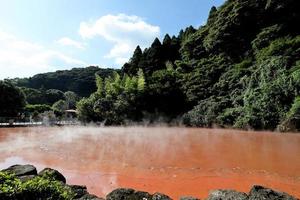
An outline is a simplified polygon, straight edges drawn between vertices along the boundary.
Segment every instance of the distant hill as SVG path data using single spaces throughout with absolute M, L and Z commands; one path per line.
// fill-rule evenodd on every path
M 95 79 L 95 74 L 97 74 L 104 78 L 112 75 L 113 72 L 119 70 L 111 69 L 105 69 L 93 66 L 83 68 L 74 68 L 70 70 L 61 70 L 53 72 L 38 74 L 32 77 L 28 78 L 17 78 L 12 80 L 17 86 L 38 89 L 55 89 L 60 90 L 64 92 L 68 91 L 72 91 L 80 96 L 84 97 L 88 96 L 96 90 Z

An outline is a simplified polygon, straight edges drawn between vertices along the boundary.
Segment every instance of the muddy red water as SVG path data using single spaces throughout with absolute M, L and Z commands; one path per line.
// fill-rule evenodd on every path
M 47 166 L 60 170 L 67 178 L 69 184 L 82 184 L 87 185 L 90 192 L 100 196 L 104 196 L 113 189 L 120 187 L 128 187 L 151 192 L 162 192 L 174 198 L 190 195 L 202 198 L 207 196 L 210 190 L 221 188 L 229 188 L 248 192 L 253 184 L 258 184 L 274 188 L 291 194 L 300 197 L 300 135 L 294 134 L 277 134 L 265 132 L 247 132 L 228 130 L 206 129 L 166 128 L 159 127 L 155 128 L 94 128 L 75 127 L 71 128 L 22 128 L 0 129 L 0 168 L 4 168 L 14 164 L 21 164 L 30 163 L 35 165 L 40 169 Z

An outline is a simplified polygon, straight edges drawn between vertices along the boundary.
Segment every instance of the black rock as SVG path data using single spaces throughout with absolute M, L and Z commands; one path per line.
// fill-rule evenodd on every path
M 180 200 L 199 200 L 201 199 L 193 197 L 187 196 L 185 197 L 180 197 Z
M 85 194 L 85 195 L 79 198 L 75 199 L 76 200 L 105 200 L 102 198 L 100 198 L 94 195 L 89 194 Z
M 35 177 L 37 176 L 35 175 L 26 175 L 24 176 L 19 176 L 18 178 L 23 182 L 25 182 L 34 178 Z
M 261 200 L 265 199 L 272 200 L 296 200 L 298 199 L 288 194 L 263 187 L 264 186 L 253 186 L 249 194 L 249 200 Z
M 69 186 L 74 193 L 75 193 L 75 197 L 73 198 L 77 199 L 75 198 L 80 198 L 87 194 L 88 194 L 87 189 L 87 187 L 86 186 L 76 185 L 69 185 Z
M 151 200 L 153 196 L 146 192 L 136 191 L 132 189 L 122 188 L 121 188 L 113 191 L 106 196 L 106 200 Z
M 32 165 L 14 165 L 10 167 L 1 171 L 5 172 L 12 173 L 19 177 L 30 175 L 37 175 L 37 171 L 35 167 Z
M 210 193 L 208 198 L 206 199 L 209 200 L 248 200 L 248 195 L 244 193 L 235 191 L 233 190 L 215 190 Z
M 135 192 L 134 191 L 133 189 L 123 188 L 118 188 L 120 189 L 116 189 L 109 193 L 106 197 L 107 200 L 120 200 L 118 199 L 122 200 L 131 195 Z
M 60 181 L 64 183 L 66 183 L 66 178 L 58 171 L 54 169 L 48 168 L 43 169 L 41 172 L 40 171 L 38 175 L 41 176 L 46 176 L 46 177 L 51 179 L 53 180 Z
M 173 200 L 168 196 L 160 193 L 156 193 L 152 196 L 152 200 Z

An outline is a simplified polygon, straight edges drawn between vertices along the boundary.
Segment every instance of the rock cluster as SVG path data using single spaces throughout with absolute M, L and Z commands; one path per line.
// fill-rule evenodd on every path
M 216 190 L 211 192 L 206 200 L 297 200 L 297 198 L 283 192 L 276 191 L 262 186 L 253 186 L 249 193 L 249 194 L 244 193 L 232 190 Z M 43 169 L 42 171 L 38 173 L 35 167 L 31 165 L 15 165 L 1 171 L 12 173 L 18 178 L 22 181 L 25 181 L 33 178 L 37 176 L 45 176 L 49 177 L 49 179 L 62 182 L 64 184 L 66 184 L 66 179 L 61 173 L 54 169 L 48 168 Z M 159 193 L 151 194 L 147 192 L 137 191 L 130 189 L 125 188 L 121 188 L 113 191 L 106 196 L 106 200 L 168 200 L 173 200 L 166 195 Z M 86 186 L 74 185 L 66 185 L 72 190 L 75 195 L 73 199 L 76 200 L 105 200 L 105 199 L 96 196 L 88 193 Z M 190 197 L 183 197 L 179 200 L 199 200 L 198 198 Z

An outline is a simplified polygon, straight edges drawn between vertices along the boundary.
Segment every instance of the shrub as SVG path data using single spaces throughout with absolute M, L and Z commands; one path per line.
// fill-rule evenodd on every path
M 29 104 L 27 106 L 26 104 L 25 110 L 26 112 L 33 113 L 43 113 L 43 112 L 52 110 L 52 109 L 49 105 L 43 104 L 37 104 L 33 105 Z
M 293 103 L 291 108 L 288 113 L 287 113 L 285 118 L 278 127 L 279 130 L 282 131 L 299 131 L 300 129 L 300 96 L 299 96 L 295 98 L 294 103 Z
M 44 177 L 37 176 L 33 178 L 26 181 L 22 181 L 15 176 L 14 174 L 10 174 L 5 172 L 0 172 L 0 199 L 13 200 L 32 200 L 36 199 L 59 200 L 72 200 L 74 195 L 70 188 L 63 183 L 59 181 L 55 181 L 48 179 Z

